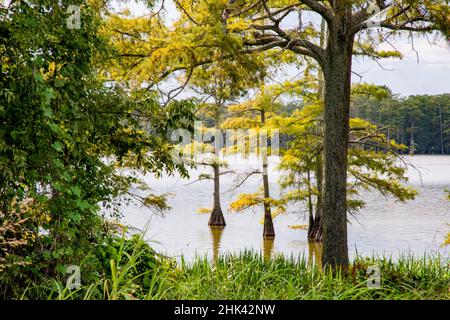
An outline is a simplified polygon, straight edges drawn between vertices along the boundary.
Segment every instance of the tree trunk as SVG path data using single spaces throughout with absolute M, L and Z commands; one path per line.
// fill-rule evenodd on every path
M 264 202 L 264 225 L 263 238 L 271 238 L 275 237 L 272 215 L 271 216 L 271 211 L 270 204 Z M 264 198 L 266 199 L 270 198 L 269 190 L 268 171 L 268 166 L 267 155 L 263 153 L 263 178 Z
M 311 187 L 311 181 L 309 169 L 308 169 L 307 173 L 308 191 L 308 204 L 309 221 L 308 230 L 308 239 L 312 239 L 315 229 L 315 223 L 312 200 L 312 191 L 310 185 Z
M 323 164 L 322 157 L 320 154 L 317 158 L 316 173 L 316 180 L 318 195 L 317 194 L 316 210 L 314 222 L 314 231 L 311 239 L 315 241 L 321 242 L 323 239 L 322 217 L 323 207 Z
M 214 203 L 213 208 L 208 224 L 210 226 L 224 226 L 226 225 L 224 217 L 221 209 L 220 198 L 220 166 L 217 162 L 213 164 L 214 176 Z
M 347 160 L 349 129 L 350 92 L 351 84 L 351 69 L 353 38 L 340 35 L 346 33 L 339 30 L 335 34 L 329 36 L 326 52 L 326 59 L 323 66 L 325 81 L 324 139 L 324 189 L 322 221 L 323 233 L 323 255 L 322 259 L 324 266 L 330 266 L 333 270 L 337 267 L 346 267 L 348 263 L 347 228 L 346 199 Z
M 322 166 L 323 164 L 321 159 L 321 155 L 318 155 L 315 173 L 316 177 L 317 191 L 317 196 L 315 208 L 315 213 L 314 213 L 312 201 L 310 195 L 308 198 L 309 222 L 308 233 L 308 240 L 322 242 L 322 228 L 321 224 L 322 210 L 322 182 L 323 184 Z M 310 181 L 308 171 L 308 181 Z
M 270 205 L 264 200 L 264 224 L 263 237 L 264 239 L 271 238 L 275 237 L 273 222 Z M 262 159 L 263 175 L 263 179 L 264 199 L 270 199 L 269 187 L 268 172 L 268 167 L 267 148 L 262 148 Z M 264 124 L 265 122 L 265 112 L 261 110 L 261 123 Z M 264 145 L 268 144 L 266 141 Z
M 405 120 L 403 116 L 402 123 L 402 131 L 401 135 L 402 133 L 401 144 L 404 145 L 405 143 L 405 137 L 406 133 L 405 128 Z M 401 154 L 403 154 L 403 150 L 401 150 Z
M 415 147 L 414 132 L 414 122 L 413 120 L 411 125 L 410 132 L 410 142 L 409 153 L 410 155 L 414 155 L 415 151 Z
M 439 106 L 439 110 L 440 128 L 440 132 L 441 150 L 441 154 L 444 155 L 445 153 L 444 141 L 443 128 L 442 112 L 442 108 L 440 103 Z
M 313 192 L 311 186 L 311 174 L 309 169 L 310 167 L 310 163 L 307 159 L 307 162 L 306 167 L 308 168 L 306 172 L 307 177 L 308 191 L 307 203 L 308 209 L 309 218 L 308 233 L 308 239 L 312 239 L 315 228 L 314 212 L 312 200 L 312 194 Z M 308 141 L 307 137 L 305 141 L 308 146 Z
M 400 140 L 400 130 L 397 126 L 396 129 L 396 138 L 395 142 L 398 143 Z
M 312 219 L 313 223 L 312 230 L 311 234 L 309 234 L 309 240 L 321 242 L 323 240 L 322 235 L 322 223 L 323 201 L 323 170 L 322 151 L 317 156 L 316 161 L 316 165 L 315 172 L 317 193 L 316 204 L 316 209 L 314 218 Z M 324 76 L 323 71 L 319 68 L 318 75 L 318 95 L 319 99 L 323 102 L 325 97 L 324 94 Z M 325 47 L 328 38 L 327 29 L 327 25 L 324 19 L 322 19 L 321 24 L 321 28 L 320 47 L 323 48 Z M 317 134 L 321 134 L 320 130 L 318 130 Z M 323 120 L 323 113 L 320 118 Z

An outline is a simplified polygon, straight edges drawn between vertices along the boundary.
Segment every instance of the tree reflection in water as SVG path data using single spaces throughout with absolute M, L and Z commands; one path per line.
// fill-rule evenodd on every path
M 211 236 L 212 236 L 213 248 L 213 262 L 214 264 L 217 260 L 219 255 L 219 253 L 221 238 L 223 233 L 224 227 L 222 226 L 210 226 Z
M 269 262 L 273 251 L 274 243 L 274 238 L 267 238 L 263 240 L 263 250 L 264 260 L 265 262 Z
M 322 259 L 321 261 L 322 253 L 322 244 L 321 242 L 313 241 L 309 241 L 308 244 L 308 265 L 311 267 L 315 266 L 319 269 L 322 269 Z

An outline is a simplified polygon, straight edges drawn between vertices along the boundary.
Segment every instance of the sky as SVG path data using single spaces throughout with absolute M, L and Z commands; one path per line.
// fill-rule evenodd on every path
M 355 83 L 362 82 L 373 83 L 379 85 L 385 85 L 391 89 L 393 93 L 399 94 L 403 96 L 418 94 L 433 94 L 450 93 L 450 44 L 443 39 L 429 42 L 426 38 L 414 38 L 414 47 L 411 42 L 407 37 L 403 37 L 395 41 L 395 46 L 403 55 L 403 59 L 387 59 L 379 60 L 378 63 L 367 58 L 355 57 L 353 61 L 353 72 L 352 81 Z M 133 15 L 138 16 L 150 13 L 142 3 L 131 2 L 127 3 L 115 4 L 116 8 L 125 7 L 129 8 Z M 166 16 L 169 22 L 177 18 L 178 14 L 172 1 L 166 0 L 165 2 Z M 386 44 L 387 51 L 393 49 Z
M 390 88 L 394 93 L 398 93 L 404 96 L 415 94 L 433 94 L 450 93 L 450 46 L 442 40 L 432 46 L 427 40 L 422 38 L 414 40 L 414 51 L 409 40 L 405 38 L 396 43 L 396 48 L 404 55 L 403 59 L 388 59 L 380 60 L 381 67 L 375 62 L 360 58 L 355 58 L 353 62 L 353 71 L 361 75 L 364 82 L 374 83 L 380 85 L 385 85 Z M 353 75 L 353 81 L 356 82 L 360 81 L 359 76 Z

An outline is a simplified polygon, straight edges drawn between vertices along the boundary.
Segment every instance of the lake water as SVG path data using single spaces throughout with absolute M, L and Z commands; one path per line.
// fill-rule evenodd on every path
M 197 208 L 212 207 L 213 182 L 207 180 L 189 184 L 189 181 L 176 176 L 157 179 L 149 175 L 144 180 L 158 193 L 170 192 L 174 194 L 168 202 L 173 209 L 163 217 L 156 215 L 145 207 L 131 206 L 124 210 L 124 223 L 143 230 L 147 226 L 146 237 L 155 249 L 170 256 L 178 258 L 182 256 L 187 260 L 191 260 L 196 256 L 207 256 L 212 259 L 223 253 L 237 253 L 246 249 L 252 249 L 262 253 L 267 257 L 276 254 L 291 256 L 305 255 L 310 261 L 320 256 L 320 245 L 308 243 L 305 230 L 288 228 L 292 225 L 307 224 L 306 208 L 299 205 L 289 209 L 290 213 L 277 216 L 274 221 L 276 237 L 273 241 L 263 241 L 262 236 L 263 227 L 261 223 L 262 209 L 250 210 L 244 213 L 233 213 L 228 210 L 230 204 L 239 193 L 252 193 L 257 191 L 262 182 L 259 176 L 248 180 L 241 188 L 233 192 L 229 191 L 234 181 L 235 175 L 221 175 L 222 207 L 227 225 L 224 229 L 211 229 L 208 225 L 209 214 L 197 213 Z M 386 199 L 377 192 L 364 192 L 361 197 L 368 205 L 354 217 L 350 217 L 348 231 L 348 244 L 350 257 L 357 255 L 386 255 L 395 258 L 402 254 L 412 254 L 417 255 L 439 253 L 449 258 L 450 246 L 440 247 L 450 229 L 450 201 L 445 199 L 444 188 L 450 188 L 450 156 L 423 156 L 419 155 L 407 158 L 416 167 L 407 169 L 410 183 L 420 192 L 416 199 L 405 203 L 400 203 Z M 280 190 L 277 181 L 281 173 L 275 169 L 277 159 L 271 159 L 269 170 L 271 196 L 279 196 Z M 251 167 L 257 167 L 258 162 L 248 162 L 230 160 L 231 167 L 241 172 Z M 191 171 L 191 179 L 195 181 L 200 173 L 210 173 L 209 168 L 202 168 Z

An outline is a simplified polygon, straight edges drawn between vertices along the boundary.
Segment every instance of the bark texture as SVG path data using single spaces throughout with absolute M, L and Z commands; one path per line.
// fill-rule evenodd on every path
M 347 166 L 347 158 L 349 130 L 350 89 L 351 83 L 351 69 L 353 38 L 346 36 L 345 30 L 338 28 L 336 34 L 330 34 L 327 42 L 326 57 L 323 67 L 325 82 L 324 136 L 324 171 L 322 224 L 323 232 L 323 254 L 322 261 L 325 266 L 330 266 L 334 269 L 338 266 L 345 268 L 348 264 L 347 229 L 346 196 Z
M 310 239 L 319 242 L 323 241 L 322 215 L 323 209 L 323 165 L 322 156 L 319 154 L 317 158 L 316 171 L 316 180 L 318 195 L 317 194 L 316 210 L 314 219 L 313 228 Z

